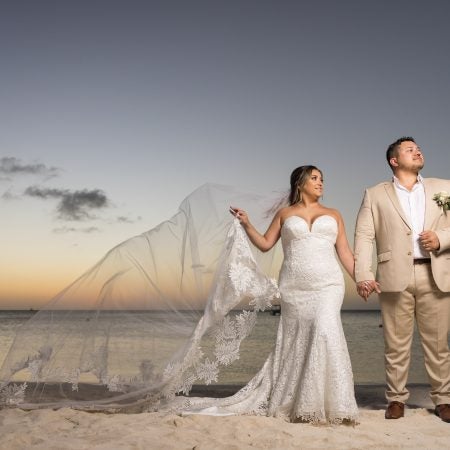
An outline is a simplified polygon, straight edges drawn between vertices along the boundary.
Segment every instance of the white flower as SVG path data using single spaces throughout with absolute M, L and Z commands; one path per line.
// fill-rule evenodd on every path
M 16 384 L 8 385 L 1 389 L 0 390 L 0 403 L 3 403 L 7 405 L 18 405 L 24 401 L 25 397 L 25 392 L 27 387 L 27 383 L 20 384 Z
M 251 287 L 253 279 L 253 274 L 252 270 L 243 264 L 239 262 L 237 263 L 231 263 L 229 269 L 229 277 L 237 293 L 245 293 L 248 288 Z
M 213 382 L 217 382 L 218 378 L 219 369 L 218 368 L 218 361 L 213 361 L 213 362 L 207 359 L 197 368 L 197 377 L 202 380 L 208 385 Z
M 450 209 L 450 195 L 447 191 L 442 191 L 435 194 L 434 193 L 433 199 L 437 204 L 438 206 L 443 208 L 444 212 Z

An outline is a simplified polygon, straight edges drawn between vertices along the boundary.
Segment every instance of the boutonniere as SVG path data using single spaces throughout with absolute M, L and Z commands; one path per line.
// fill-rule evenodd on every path
M 442 207 L 444 211 L 450 210 L 450 194 L 447 192 L 444 191 L 434 194 L 433 199 L 437 204 L 440 207 Z

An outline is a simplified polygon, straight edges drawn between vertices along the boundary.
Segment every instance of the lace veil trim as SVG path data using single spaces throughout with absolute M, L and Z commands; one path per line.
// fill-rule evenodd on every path
M 151 231 L 131 239 L 113 249 L 98 264 L 60 294 L 26 324 L 19 331 L 0 371 L 0 405 L 27 408 L 71 406 L 80 409 L 118 411 L 157 410 L 161 402 L 170 403 L 178 393 L 188 394 L 196 381 L 209 384 L 218 380 L 220 369 L 240 359 L 240 344 L 250 334 L 257 320 L 257 313 L 270 307 L 272 299 L 279 297 L 277 283 L 259 268 L 273 268 L 273 254 L 266 257 L 254 252 L 239 222 L 228 215 L 228 204 L 241 205 L 256 216 L 266 209 L 261 196 L 248 196 L 222 186 L 206 185 L 187 198 L 174 218 Z M 148 338 L 135 338 L 143 348 L 139 355 L 127 354 L 121 339 L 133 339 L 134 326 L 145 330 Z M 83 397 L 80 392 L 90 386 L 104 390 L 97 401 Z M 198 297 L 206 288 L 209 292 L 203 314 L 198 312 Z M 115 360 L 134 360 L 135 370 L 127 374 L 126 365 L 115 368 Z M 141 309 L 155 311 L 158 319 L 145 324 L 145 314 L 139 315 Z M 204 338 L 214 343 L 205 349 Z M 130 323 L 128 330 L 116 331 Z M 174 257 L 182 262 L 174 265 Z

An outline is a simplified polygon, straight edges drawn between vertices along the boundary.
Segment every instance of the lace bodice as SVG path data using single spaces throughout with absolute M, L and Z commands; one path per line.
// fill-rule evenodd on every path
M 293 282 L 304 289 L 320 289 L 328 285 L 339 285 L 343 283 L 343 277 L 336 259 L 334 246 L 337 237 L 338 227 L 336 220 L 331 215 L 321 215 L 313 222 L 310 229 L 306 221 L 298 216 L 291 216 L 286 219 L 282 227 L 281 236 L 285 259 L 280 274 L 280 290 Z
M 288 217 L 285 221 L 282 228 L 281 235 L 284 250 L 290 241 L 311 235 L 328 240 L 331 244 L 335 243 L 337 235 L 337 223 L 335 218 L 330 215 L 321 215 L 314 220 L 311 225 L 311 230 L 305 219 L 299 216 L 294 215 Z

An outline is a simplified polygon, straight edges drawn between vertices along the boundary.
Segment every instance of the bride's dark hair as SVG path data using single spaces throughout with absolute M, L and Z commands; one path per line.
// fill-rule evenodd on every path
M 289 205 L 297 204 L 301 199 L 301 193 L 302 189 L 306 182 L 310 177 L 314 169 L 320 172 L 321 176 L 323 176 L 322 171 L 315 166 L 311 165 L 303 165 L 305 166 L 300 166 L 293 170 L 291 174 L 290 180 L 290 184 Z

